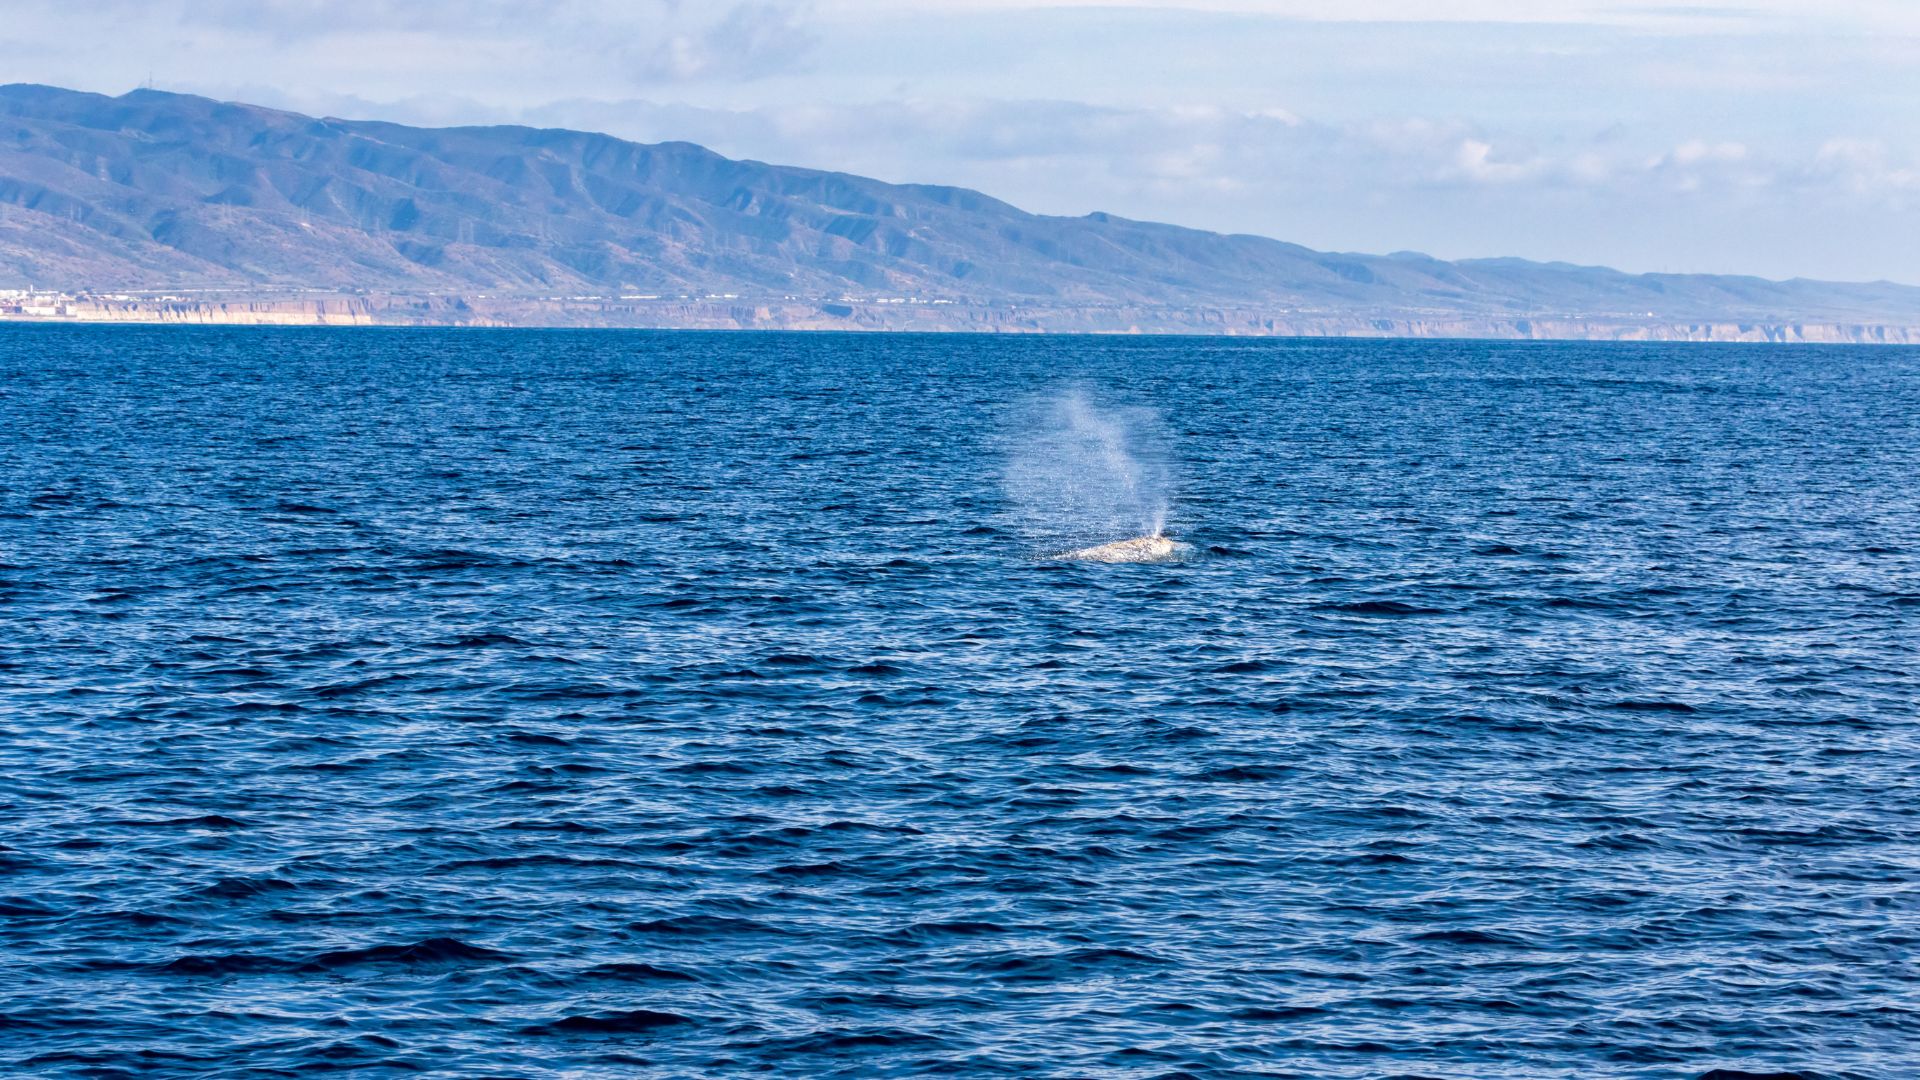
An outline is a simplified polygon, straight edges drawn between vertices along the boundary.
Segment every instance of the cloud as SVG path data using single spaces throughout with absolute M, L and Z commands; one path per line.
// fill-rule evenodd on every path
M 1523 182 L 1538 176 L 1542 164 L 1538 159 L 1505 161 L 1495 159 L 1493 144 L 1477 137 L 1460 140 L 1454 155 L 1455 175 L 1474 183 L 1506 184 Z
M 1803 172 L 1803 178 L 1812 185 L 1821 187 L 1834 186 L 1857 196 L 1891 198 L 1900 206 L 1908 205 L 1908 196 L 1920 194 L 1920 161 L 1911 156 L 1899 159 L 1883 141 L 1843 137 L 1826 141 Z
M 1685 2 L 1594 0 L 1249 0 L 994 0 L 820 0 L 823 12 L 842 17 L 924 16 L 937 13 L 999 14 L 1044 8 L 1093 12 L 1131 9 L 1192 14 L 1257 16 L 1266 18 L 1334 22 L 1407 23 L 1463 22 L 1475 23 L 1630 26 L 1681 31 L 1710 30 L 1817 19 L 1831 25 L 1836 23 L 1881 31 L 1920 31 L 1920 14 L 1908 0 L 1689 0 Z
M 636 58 L 635 73 L 644 82 L 714 79 L 749 80 L 796 69 L 820 40 L 805 20 L 806 12 L 800 3 L 746 2 L 733 5 L 717 21 L 672 35 L 664 41 L 641 50 Z
M 64 56 L 90 70 L 128 69 L 127 55 L 158 57 L 163 68 L 179 65 L 265 82 L 268 76 L 331 83 L 330 89 L 459 83 L 521 92 L 542 84 L 653 87 L 668 83 L 748 81 L 795 68 L 820 41 L 802 0 L 739 0 L 733 3 L 695 3 L 678 0 L 243 0 L 81 0 L 61 7 L 23 2 L 0 31 L 0 48 L 19 42 L 51 62 Z M 74 33 L 80 26 L 112 26 L 115 34 L 103 37 Z

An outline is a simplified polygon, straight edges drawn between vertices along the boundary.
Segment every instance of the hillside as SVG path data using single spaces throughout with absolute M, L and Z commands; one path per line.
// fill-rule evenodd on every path
M 1079 217 L 1036 216 L 972 190 L 886 183 L 843 174 L 731 160 L 689 143 L 643 145 L 591 133 L 503 126 L 439 129 L 328 119 L 143 89 L 116 98 L 39 86 L 0 86 L 0 286 L 104 291 L 172 288 L 366 290 L 422 295 L 532 297 L 560 293 L 819 301 L 898 295 L 971 306 L 1021 302 L 1056 309 L 1124 309 L 1130 322 L 1189 324 L 1196 309 L 1229 309 L 1297 322 L 1302 319 L 1522 325 L 1527 323 L 1804 323 L 1920 327 L 1920 288 L 1696 275 L 1630 275 L 1604 269 L 1503 259 L 1447 262 L 1420 255 L 1332 255 L 1261 237 L 1224 235 L 1097 214 Z

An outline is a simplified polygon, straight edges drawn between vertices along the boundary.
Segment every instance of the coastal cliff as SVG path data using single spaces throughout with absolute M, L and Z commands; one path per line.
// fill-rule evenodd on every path
M 1691 322 L 1446 318 L 1374 318 L 1271 313 L 1255 308 L 1198 308 L 1174 310 L 1133 306 L 823 304 L 792 301 L 695 300 L 638 302 L 548 298 L 460 298 L 377 295 L 327 298 L 181 299 L 43 297 L 32 305 L 0 301 L 0 322 L 122 323 L 255 326 L 451 326 L 821 331 L 1148 334 L 1296 337 L 1920 345 L 1920 326 L 1863 323 Z

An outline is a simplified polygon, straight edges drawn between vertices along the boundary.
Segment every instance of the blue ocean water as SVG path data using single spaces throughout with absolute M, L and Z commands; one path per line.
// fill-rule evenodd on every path
M 474 1076 L 1570 1077 L 1911 1076 L 1920 1065 L 1920 353 L 1888 349 L 707 334 L 15 328 L 0 334 L 0 1073 L 37 1076 L 176 1077 L 410 1073 Z M 1048 557 L 1157 511 L 1191 554 L 1168 564 L 1099 566 Z

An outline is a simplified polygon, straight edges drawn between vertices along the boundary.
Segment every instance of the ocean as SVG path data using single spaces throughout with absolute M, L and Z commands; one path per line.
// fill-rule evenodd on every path
M 1148 338 L 26 327 L 0 330 L 0 1073 L 105 1078 L 365 1074 L 529 1077 L 843 1076 L 1624 1078 L 1912 1076 L 1920 1051 L 1920 359 L 1915 349 Z M 1098 564 L 1062 552 L 1162 531 L 1181 546 L 1164 562 Z

